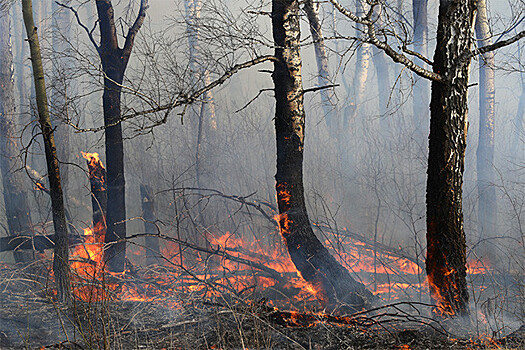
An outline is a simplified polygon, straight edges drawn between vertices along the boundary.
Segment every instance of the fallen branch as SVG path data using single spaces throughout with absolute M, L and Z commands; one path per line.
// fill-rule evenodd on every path
M 225 249 L 221 247 L 217 247 L 217 249 L 212 249 L 201 247 L 191 243 L 161 234 L 137 234 L 127 238 L 126 240 L 130 240 L 135 238 L 148 237 L 152 236 L 161 239 L 173 242 L 194 250 L 207 254 L 219 256 L 225 259 L 246 265 L 265 272 L 269 274 L 272 278 L 276 280 L 280 283 L 285 283 L 286 281 L 283 275 L 279 272 L 260 263 L 243 258 L 234 256 L 228 253 L 227 253 Z
M 37 235 L 33 236 L 22 236 L 4 237 L 0 237 L 0 252 L 9 251 L 27 250 L 31 250 L 42 251 L 46 249 L 53 249 L 55 244 L 54 243 L 54 235 Z M 69 235 L 69 242 L 70 246 L 72 245 L 81 244 L 84 240 L 82 236 L 76 235 Z

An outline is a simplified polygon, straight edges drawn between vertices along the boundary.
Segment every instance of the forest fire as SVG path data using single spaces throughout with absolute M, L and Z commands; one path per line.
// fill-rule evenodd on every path
M 117 349 L 449 349 L 522 348 L 525 343 L 524 187 L 525 75 L 523 68 L 523 1 L 507 6 L 485 1 L 358 1 L 349 7 L 342 0 L 202 1 L 64 1 L 2 1 L 0 17 L 0 162 L 3 194 L 0 248 L 0 348 Z M 503 76 L 506 88 L 496 93 L 498 79 Z M 478 127 L 467 138 L 469 119 Z M 496 114 L 513 117 L 498 122 Z

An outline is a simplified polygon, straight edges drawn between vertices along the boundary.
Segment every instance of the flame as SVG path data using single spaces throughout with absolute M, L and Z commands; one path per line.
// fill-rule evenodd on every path
M 84 228 L 84 243 L 75 247 L 71 255 L 71 268 L 74 273 L 73 276 L 79 287 L 74 290 L 76 296 L 85 301 L 89 301 L 94 299 L 99 300 L 106 297 L 105 293 L 99 296 L 98 286 L 103 280 L 103 275 L 104 270 L 102 258 L 105 232 L 105 228 L 102 223 L 98 223 L 94 228 Z
M 490 268 L 489 269 L 489 265 L 488 261 L 484 261 L 479 259 L 477 260 L 472 260 L 468 262 L 467 267 L 467 274 L 474 275 L 480 274 L 484 274 L 488 272 Z
M 38 191 L 41 191 L 48 192 L 48 190 L 41 182 L 37 181 L 36 183 L 35 181 L 35 185 L 34 189 Z
M 89 166 L 101 166 L 103 169 L 104 167 L 101 161 L 98 153 L 86 153 L 81 151 L 81 155 L 87 160 L 89 161 Z

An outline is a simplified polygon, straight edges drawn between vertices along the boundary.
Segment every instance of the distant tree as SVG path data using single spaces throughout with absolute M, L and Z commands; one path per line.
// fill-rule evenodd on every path
M 53 63 L 52 77 L 50 87 L 50 109 L 53 121 L 55 125 L 55 134 L 57 137 L 57 155 L 60 162 L 60 166 L 62 185 L 65 193 L 67 194 L 68 176 L 68 170 L 67 163 L 69 162 L 70 146 L 70 128 L 67 122 L 71 117 L 71 101 L 73 93 L 71 81 L 67 77 L 71 71 L 73 66 L 73 60 L 70 54 L 69 45 L 71 45 L 71 20 L 70 11 L 62 7 L 56 1 L 52 1 L 52 50 L 55 56 Z M 63 3 L 67 5 L 72 0 L 65 0 Z
M 413 76 L 414 81 L 413 90 L 413 118 L 417 132 L 417 141 L 421 143 L 425 141 L 428 131 L 429 102 L 430 96 L 429 81 L 423 78 L 414 73 Z M 428 0 L 412 0 L 413 25 L 414 39 L 413 38 L 414 51 L 425 57 L 428 57 Z M 418 64 L 425 68 L 425 62 L 418 60 Z
M 321 102 L 325 120 L 328 128 L 331 134 L 338 135 L 337 111 L 336 108 L 337 106 L 333 89 L 327 87 L 333 84 L 329 71 L 327 50 L 324 41 L 321 22 L 319 15 L 319 4 L 314 4 L 314 0 L 307 0 L 304 4 L 304 10 L 307 15 L 310 31 L 312 38 L 315 52 L 318 74 L 318 83 L 320 87 L 325 87 L 320 92 Z
M 13 57 L 11 46 L 11 34 L 9 13 L 0 9 L 0 32 L 4 34 L 0 36 L 0 159 L 0 163 L 3 185 L 3 197 L 5 206 L 6 216 L 9 231 L 8 234 L 12 236 L 24 235 L 28 236 L 33 234 L 31 221 L 30 208 L 24 183 L 20 153 L 19 137 L 16 133 L 16 119 L 14 74 Z M 16 262 L 27 262 L 30 257 L 27 253 L 15 251 L 14 256 Z
M 478 230 L 481 238 L 493 236 L 496 232 L 497 209 L 495 179 L 494 160 L 495 134 L 495 53 L 491 51 L 480 56 L 479 73 L 479 134 L 477 152 L 477 176 L 478 198 Z M 492 36 L 489 25 L 489 20 L 487 12 L 487 5 L 485 0 L 478 0 L 477 6 L 478 10 L 476 18 L 475 31 L 479 48 L 492 44 Z M 494 255 L 483 244 L 486 254 Z

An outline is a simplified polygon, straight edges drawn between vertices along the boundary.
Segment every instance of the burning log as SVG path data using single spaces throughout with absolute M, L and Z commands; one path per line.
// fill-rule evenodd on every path
M 204 248 L 188 242 L 174 238 L 161 234 L 156 234 L 155 237 L 176 243 L 196 251 L 211 255 L 216 255 L 229 260 L 252 267 L 259 270 L 263 271 L 267 273 L 274 279 L 282 283 L 286 282 L 286 280 L 280 272 L 263 264 L 227 253 L 225 249 L 217 246 L 217 249 L 208 248 Z M 131 236 L 127 238 L 130 239 L 142 237 L 148 235 L 142 234 L 139 234 Z
M 103 232 L 99 233 L 105 237 L 106 224 L 107 202 L 106 177 L 106 170 L 101 161 L 100 160 L 98 153 L 87 153 L 81 152 L 82 156 L 86 159 L 89 171 L 89 176 L 91 188 L 92 205 L 93 213 L 93 227 L 103 229 Z
M 369 249 L 374 250 L 388 256 L 404 259 L 412 262 L 424 270 L 425 266 L 422 261 L 407 254 L 401 249 L 396 249 L 382 243 L 376 242 L 361 235 L 357 233 L 350 232 L 346 230 L 343 231 L 335 230 L 327 226 L 317 224 L 313 223 L 314 226 L 321 230 L 329 232 L 337 236 L 342 236 L 350 238 L 362 243 Z
M 145 238 L 146 254 L 146 264 L 149 265 L 157 264 L 161 262 L 161 257 L 158 237 L 154 237 L 157 231 L 154 223 L 156 220 L 154 213 L 154 201 L 152 195 L 152 190 L 149 186 L 141 185 L 140 190 L 142 201 L 142 211 L 144 222 L 144 228 L 147 235 Z

